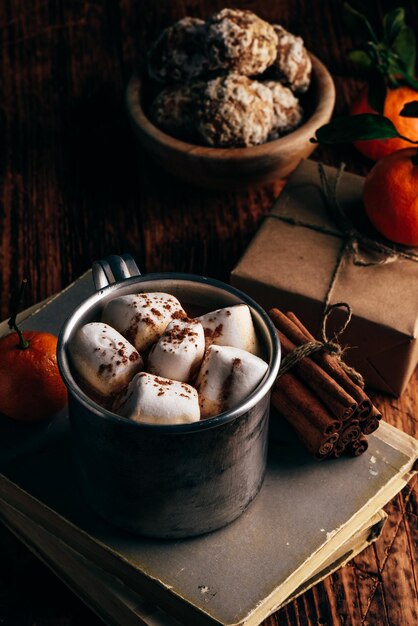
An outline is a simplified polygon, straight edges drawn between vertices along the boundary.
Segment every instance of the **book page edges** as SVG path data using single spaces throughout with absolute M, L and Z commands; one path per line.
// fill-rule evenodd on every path
M 160 609 L 149 604 L 117 578 L 109 574 L 70 547 L 63 541 L 40 526 L 33 529 L 33 521 L 6 503 L 1 514 L 3 521 L 16 536 L 68 585 L 76 592 L 78 596 L 100 616 L 109 622 L 117 624 L 153 626 L 179 626 L 179 622 Z M 387 516 L 383 511 L 379 511 L 351 537 L 349 541 L 340 548 L 334 557 L 323 563 L 320 569 L 308 580 L 303 583 L 281 606 L 291 601 L 343 566 L 379 537 Z M 91 589 L 88 596 L 85 592 L 86 584 Z M 68 574 L 73 570 L 73 575 Z M 275 607 L 275 611 L 281 607 Z
M 268 615 L 272 613 L 285 602 L 298 587 L 302 581 L 313 576 L 318 566 L 318 554 L 326 550 L 327 556 L 332 554 L 344 543 L 348 540 L 353 531 L 353 524 L 357 530 L 377 511 L 387 504 L 396 494 L 404 488 L 416 471 L 412 468 L 416 463 L 416 447 L 415 453 L 402 468 L 402 473 L 394 476 L 353 516 L 343 525 L 337 529 L 326 545 L 321 546 L 303 563 L 276 589 L 267 597 L 244 619 L 236 624 L 227 626 L 257 626 Z
M 333 573 L 345 565 L 372 543 L 376 541 L 380 536 L 388 516 L 382 509 L 372 516 L 371 520 L 361 528 L 352 536 L 348 542 L 344 544 L 326 561 L 321 566 L 312 576 L 311 578 L 306 581 L 279 606 L 274 609 L 275 611 L 294 600 Z
M 127 585 L 136 589 L 140 588 L 140 593 L 150 594 L 153 602 L 177 614 L 180 609 L 186 609 L 187 617 L 194 616 L 194 624 L 199 615 L 201 624 L 212 624 L 219 623 L 199 607 L 190 604 L 185 605 L 184 599 L 176 594 L 168 586 L 162 587 L 162 581 L 152 579 L 136 568 L 119 553 L 75 525 L 4 477 L 0 475 L 0 496 L 5 502 L 32 519 L 52 533 L 62 537 L 69 546 L 95 562 L 99 559 L 102 567 L 114 571 L 117 576 L 122 578 Z M 407 484 L 412 474 L 412 467 L 416 458 L 416 454 L 401 468 L 401 474 L 394 475 L 390 481 L 353 516 L 344 525 L 337 529 L 332 537 L 320 547 L 268 596 L 237 624 L 244 626 L 257 626 L 264 618 L 286 602 L 287 598 L 305 581 L 313 576 L 321 563 L 330 558 L 340 546 L 348 541 L 350 537 Z

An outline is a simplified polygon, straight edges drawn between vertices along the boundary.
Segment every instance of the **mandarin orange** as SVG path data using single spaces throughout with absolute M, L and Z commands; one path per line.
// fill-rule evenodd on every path
M 26 348 L 21 347 L 18 335 L 15 331 L 0 339 L 0 411 L 9 417 L 21 421 L 39 421 L 47 418 L 61 410 L 67 402 L 67 394 L 66 389 L 58 369 L 56 355 L 57 337 L 49 333 L 36 331 L 24 331 L 22 336 L 30 345 Z
M 413 118 L 403 117 L 399 115 L 405 104 L 418 99 L 418 92 L 407 86 L 403 86 L 393 89 L 388 89 L 385 100 L 383 115 L 391 120 L 401 135 L 405 136 L 409 139 L 418 141 L 418 118 Z M 368 158 L 376 161 L 393 152 L 402 149 L 410 147 L 410 143 L 400 138 L 392 138 L 390 139 L 381 139 L 353 142 L 357 149 Z M 359 95 L 349 111 L 353 115 L 364 113 L 375 113 L 368 103 L 368 92 L 367 87 L 359 93 Z
M 409 246 L 418 246 L 418 164 L 413 163 L 417 155 L 417 149 L 410 148 L 395 152 L 378 161 L 366 177 L 363 194 L 364 207 L 370 220 L 378 231 L 385 237 L 391 241 Z

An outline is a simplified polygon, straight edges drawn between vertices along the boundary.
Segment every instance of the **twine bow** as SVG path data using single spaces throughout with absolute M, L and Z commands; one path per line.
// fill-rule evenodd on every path
M 345 363 L 342 359 L 344 353 L 344 349 L 338 341 L 339 336 L 344 332 L 350 322 L 352 315 L 352 310 L 348 303 L 342 302 L 327 306 L 322 318 L 321 329 L 321 340 L 317 340 L 309 341 L 299 346 L 293 350 L 282 360 L 278 375 L 279 378 L 305 357 L 309 357 L 314 353 L 320 351 L 328 352 L 326 353 L 336 356 L 341 367 L 354 382 L 363 388 L 364 380 L 360 373 Z M 347 316 L 340 328 L 336 331 L 331 339 L 327 335 L 326 328 L 328 319 L 332 311 L 338 308 L 346 310 Z
M 333 289 L 345 259 L 350 256 L 354 265 L 363 266 L 385 265 L 401 259 L 418 262 L 418 254 L 407 249 L 403 249 L 393 244 L 384 243 L 365 235 L 355 228 L 353 224 L 338 201 L 337 192 L 340 179 L 346 164 L 341 164 L 333 180 L 329 179 L 322 163 L 318 163 L 318 168 L 322 192 L 328 212 L 334 220 L 339 231 L 326 226 L 318 225 L 281 214 L 268 214 L 265 218 L 275 218 L 290 224 L 307 228 L 326 234 L 342 237 L 343 241 L 333 270 L 324 300 L 323 315 L 327 309 Z M 363 252 L 374 252 L 379 254 L 380 258 L 370 258 Z
M 343 244 L 340 249 L 324 302 L 324 312 L 328 306 L 333 289 L 347 253 L 351 255 L 353 264 L 359 266 L 365 266 L 385 265 L 396 261 L 400 258 L 418 262 L 418 255 L 412 252 L 401 249 L 394 244 L 389 245 L 365 235 L 356 229 L 338 201 L 337 194 L 338 185 L 342 174 L 345 168 L 345 163 L 341 164 L 332 182 L 328 178 L 322 163 L 318 163 L 318 167 L 321 184 L 321 190 L 325 198 L 327 206 L 344 236 Z M 362 248 L 368 252 L 376 252 L 381 256 L 377 259 L 370 259 L 360 252 Z
M 337 339 L 344 331 L 352 318 L 352 311 L 350 306 L 343 302 L 329 305 L 330 298 L 338 276 L 345 259 L 350 256 L 354 265 L 367 266 L 384 265 L 402 259 L 418 263 L 418 254 L 409 250 L 400 248 L 394 244 L 387 244 L 367 236 L 357 230 L 338 201 L 337 195 L 338 185 L 346 164 L 342 163 L 332 181 L 328 177 L 322 163 L 318 163 L 318 168 L 322 193 L 329 213 L 335 222 L 339 232 L 329 227 L 314 224 L 281 214 L 269 214 L 265 218 L 275 218 L 292 225 L 304 227 L 326 234 L 343 237 L 343 241 L 331 276 L 324 300 L 321 328 L 321 340 L 309 341 L 296 348 L 283 359 L 278 376 L 279 378 L 303 358 L 321 350 L 336 356 L 341 367 L 354 382 L 363 388 L 364 380 L 360 373 L 345 363 L 342 359 L 344 351 Z M 326 323 L 331 312 L 337 308 L 344 308 L 347 312 L 347 318 L 339 330 L 334 335 L 333 339 L 328 338 L 326 332 Z M 374 252 L 379 254 L 380 258 L 374 259 L 366 256 L 362 250 L 366 252 Z

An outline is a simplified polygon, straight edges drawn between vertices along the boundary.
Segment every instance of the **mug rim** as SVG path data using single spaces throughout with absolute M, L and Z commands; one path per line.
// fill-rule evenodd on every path
M 64 323 L 59 334 L 57 349 L 57 359 L 59 370 L 69 393 L 88 410 L 100 417 L 115 422 L 124 424 L 128 428 L 139 428 L 169 433 L 186 433 L 209 429 L 234 420 L 250 410 L 269 392 L 277 376 L 281 358 L 281 347 L 274 325 L 262 307 L 249 296 L 240 290 L 219 280 L 194 274 L 171 272 L 142 274 L 114 282 L 100 289 L 82 302 L 69 316 Z M 77 383 L 72 375 L 67 352 L 68 338 L 79 320 L 91 307 L 113 291 L 117 292 L 122 284 L 126 286 L 161 280 L 172 280 L 211 285 L 239 298 L 259 315 L 266 326 L 271 342 L 271 356 L 268 369 L 265 375 L 254 391 L 236 406 L 212 417 L 186 424 L 156 424 L 136 421 L 127 419 L 101 406 L 87 395 Z

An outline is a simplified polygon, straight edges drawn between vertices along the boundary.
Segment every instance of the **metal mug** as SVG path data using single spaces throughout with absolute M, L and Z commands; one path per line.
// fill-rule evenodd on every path
M 93 277 L 97 292 L 78 307 L 64 324 L 58 342 L 58 364 L 69 393 L 69 412 L 76 471 L 83 494 L 91 506 L 101 517 L 123 529 L 144 535 L 163 538 L 177 538 L 195 536 L 223 527 L 238 517 L 255 497 L 261 488 L 266 466 L 270 391 L 278 372 L 280 361 L 280 347 L 273 324 L 260 306 L 242 292 L 219 281 L 189 274 L 169 273 L 141 275 L 131 256 L 109 256 L 93 265 Z M 217 416 L 190 424 L 162 425 L 139 423 L 124 418 L 103 408 L 86 395 L 73 377 L 67 351 L 67 347 L 75 331 L 85 323 L 99 319 L 102 308 L 111 298 L 143 291 L 168 292 L 190 306 L 204 307 L 207 311 L 240 303 L 248 304 L 269 367 L 265 376 L 254 392 L 237 406 Z

